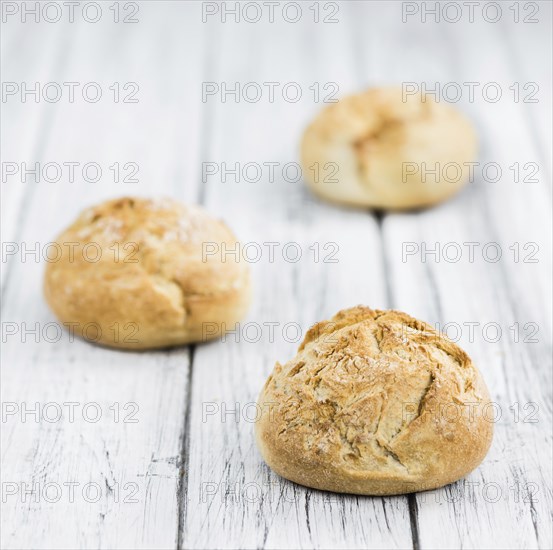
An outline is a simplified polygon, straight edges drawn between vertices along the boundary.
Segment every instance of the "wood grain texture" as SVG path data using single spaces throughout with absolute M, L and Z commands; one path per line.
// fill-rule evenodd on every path
M 140 2 L 139 24 L 116 25 L 106 17 L 96 24 L 7 24 L 2 27 L 3 81 L 99 81 L 108 97 L 98 104 L 7 103 L 2 106 L 2 162 L 98 162 L 104 170 L 100 182 L 2 182 L 2 242 L 44 246 L 87 205 L 122 194 L 166 195 L 201 204 L 230 224 L 251 254 L 261 249 L 260 259 L 251 263 L 255 296 L 250 314 L 224 341 L 153 353 L 114 352 L 63 336 L 54 342 L 55 327 L 43 332 L 54 319 L 41 298 L 42 264 L 16 254 L 2 262 L 2 490 L 1 547 L 13 548 L 551 548 L 552 485 L 551 244 L 551 4 L 541 1 L 539 24 L 442 23 L 402 22 L 402 2 L 337 2 L 339 24 L 315 24 L 307 2 L 300 22 L 287 24 L 277 13 L 275 23 L 222 23 L 216 16 L 202 24 L 202 2 Z M 297 486 L 276 476 L 264 464 L 253 442 L 254 400 L 276 361 L 286 361 L 295 353 L 300 335 L 314 323 L 358 302 L 379 308 L 394 307 L 449 330 L 480 367 L 502 416 L 496 421 L 494 445 L 484 463 L 464 480 L 439 490 L 395 498 L 370 498 L 329 494 Z M 474 120 L 481 138 L 480 163 L 497 162 L 504 172 L 500 183 L 485 182 L 480 173 L 458 197 L 433 209 L 407 214 L 382 215 L 331 206 L 314 198 L 284 165 L 297 162 L 300 135 L 328 92 L 338 89 L 337 97 L 370 85 L 428 82 L 500 82 L 505 96 L 499 103 L 461 101 L 458 105 Z M 202 96 L 203 82 L 229 85 L 271 82 L 278 83 L 274 102 Z M 109 103 L 109 85 L 135 81 L 140 87 L 138 104 Z M 259 181 L 220 179 L 224 161 L 230 169 L 253 162 L 265 168 Z M 540 87 L 538 104 L 509 101 L 509 85 L 533 81 Z M 138 183 L 115 183 L 109 167 L 115 162 L 139 164 Z M 459 243 L 464 255 L 456 262 L 421 255 L 420 249 Z M 511 164 L 538 163 L 537 183 L 514 183 Z M 298 84 L 303 96 L 297 103 L 282 100 L 282 85 Z M 501 261 L 482 259 L 481 248 L 489 242 L 502 249 Z M 474 262 L 468 261 L 465 242 L 478 243 Z M 31 332 L 22 342 L 23 323 L 32 330 L 39 323 L 39 342 Z M 534 249 L 521 247 L 536 242 L 538 263 L 524 261 Z M 274 181 L 270 182 L 266 163 L 275 163 Z M 417 253 L 406 256 L 405 242 L 418 247 Z M 520 261 L 513 261 L 514 243 L 519 243 Z M 205 162 L 220 171 L 209 177 Z M 494 325 L 501 327 L 502 337 L 495 341 Z M 74 422 L 68 418 L 70 402 L 74 404 Z M 265 243 L 274 243 L 274 262 Z M 314 84 L 322 95 L 314 102 Z
M 57 326 L 41 295 L 43 263 L 36 263 L 33 257 L 16 254 L 7 266 L 7 289 L 2 311 L 3 324 L 18 333 L 6 337 L 2 349 L 2 402 L 11 414 L 2 421 L 2 483 L 10 493 L 2 505 L 2 548 L 171 548 L 177 545 L 190 359 L 188 348 L 154 353 L 122 353 L 71 340 L 66 331 L 57 342 Z M 88 103 L 20 105 L 8 120 L 35 121 L 38 130 L 20 128 L 13 133 L 32 142 L 27 149 L 9 146 L 7 160 L 98 162 L 104 175 L 96 184 L 76 177 L 75 181 L 10 183 L 23 197 L 9 197 L 10 216 L 6 221 L 7 238 L 32 248 L 39 242 L 39 254 L 84 206 L 123 194 L 170 195 L 193 201 L 198 194 L 195 157 L 200 129 L 201 110 L 188 99 L 195 91 L 188 83 L 201 74 L 201 34 L 192 21 L 175 38 L 168 64 L 186 63 L 186 70 L 173 75 L 160 61 L 167 58 L 162 38 L 166 13 L 143 9 L 141 26 L 118 27 L 106 19 L 96 25 L 78 24 L 48 27 L 28 48 L 38 52 L 42 39 L 53 70 L 41 57 L 16 72 L 13 80 L 98 82 L 107 96 L 112 82 L 138 81 L 142 90 L 139 104 Z M 136 183 L 115 183 L 109 165 L 133 161 L 140 165 Z M 38 343 L 30 333 L 22 342 L 22 331 L 38 324 Z M 18 30 L 20 40 L 33 30 L 29 26 Z M 69 418 L 69 402 L 75 402 L 74 421 Z M 25 409 L 38 410 L 39 418 L 22 413 Z M 196 44 L 193 56 L 188 46 L 190 40 Z M 42 415 L 50 415 L 57 421 L 47 422 Z M 64 416 L 56 420 L 60 407 Z
M 443 489 L 416 495 L 413 503 L 417 516 L 419 544 L 424 548 L 496 548 L 513 547 L 544 548 L 552 544 L 549 517 L 551 489 L 546 466 L 551 462 L 551 372 L 550 309 L 543 305 L 550 302 L 551 218 L 549 209 L 547 171 L 542 169 L 538 183 L 514 183 L 508 168 L 515 162 L 539 161 L 539 153 L 533 145 L 525 106 L 508 99 L 494 104 L 475 98 L 474 103 L 466 101 L 460 105 L 477 121 L 481 142 L 481 163 L 497 163 L 503 171 L 502 183 L 491 183 L 479 175 L 459 197 L 434 209 L 414 214 L 386 216 L 383 223 L 386 262 L 390 269 L 390 291 L 394 306 L 441 327 L 449 327 L 449 334 L 460 341 L 480 368 L 490 388 L 499 414 L 493 447 L 484 463 L 466 479 Z M 383 71 L 401 81 L 424 83 L 433 90 L 438 83 L 498 82 L 506 95 L 510 85 L 518 79 L 503 49 L 490 47 L 483 50 L 479 45 L 488 41 L 499 46 L 503 42 L 501 26 L 475 24 L 470 26 L 453 25 L 446 36 L 438 34 L 423 37 L 400 59 L 387 50 L 378 58 Z M 522 258 L 516 261 L 509 247 L 535 242 L 541 251 L 538 263 L 525 263 Z M 471 263 L 464 243 L 472 243 L 481 249 L 488 244 L 501 249 L 503 256 L 497 263 L 485 260 L 479 250 Z M 539 338 L 527 343 L 528 334 L 521 334 L 517 342 L 511 329 L 516 323 L 539 327 Z M 465 251 L 459 261 L 448 261 L 442 253 L 447 244 Z M 424 56 L 426 48 L 441 49 L 430 67 Z M 416 29 L 405 34 L 424 33 L 426 26 L 414 24 Z M 406 255 L 406 245 L 417 248 L 417 254 Z M 424 246 L 431 250 L 439 250 L 438 255 L 421 253 Z M 497 342 L 494 328 L 497 324 L 503 333 Z M 463 41 L 469 30 L 475 40 Z M 474 336 L 469 329 L 474 322 Z M 463 43 L 462 54 L 457 49 Z
M 378 223 L 365 213 L 337 209 L 313 199 L 299 182 L 287 182 L 281 173 L 274 182 L 223 181 L 208 179 L 205 195 L 205 206 L 231 222 L 244 243 L 279 243 L 273 264 L 266 254 L 252 265 L 256 293 L 250 316 L 238 327 L 239 335 L 227 337 L 226 345 L 212 344 L 196 349 L 192 389 L 190 439 L 190 467 L 183 547 L 254 548 L 258 547 L 301 548 L 323 547 L 350 548 L 406 547 L 412 545 L 407 498 L 363 499 L 350 496 L 332 495 L 295 486 L 270 472 L 257 452 L 253 439 L 252 406 L 276 359 L 285 360 L 293 354 L 298 344 L 295 332 L 283 332 L 291 322 L 305 331 L 311 324 L 344 306 L 361 302 L 386 305 L 385 284 L 382 270 Z M 337 47 L 343 43 L 347 55 L 349 44 L 344 27 L 329 28 L 323 37 L 307 26 L 292 25 L 284 29 L 272 25 L 243 28 L 225 25 L 211 45 L 222 53 L 217 64 L 211 65 L 208 80 L 218 82 L 297 82 L 306 95 L 314 82 L 339 82 L 340 88 L 351 86 L 347 70 L 339 62 L 344 56 Z M 208 103 L 211 136 L 215 137 L 205 155 L 219 163 L 278 162 L 280 167 L 289 162 L 298 162 L 297 139 L 289 140 L 287 134 L 299 136 L 309 114 L 322 105 L 313 105 L 308 98 L 301 105 L 280 101 L 251 104 L 215 101 Z M 324 51 L 315 63 L 320 72 L 293 55 L 307 42 L 315 41 Z M 283 260 L 282 251 L 288 243 L 298 243 L 303 256 L 297 263 Z M 324 263 L 326 243 L 337 243 L 336 263 Z M 259 140 L 260 120 L 274 140 Z M 324 52 L 333 50 L 334 65 L 323 64 Z M 316 262 L 310 249 L 318 242 L 322 257 Z M 236 51 L 242 51 L 240 69 L 231 63 Z M 261 328 L 260 342 L 253 342 L 255 327 Z M 281 33 L 286 33 L 277 49 L 271 46 Z M 273 339 L 266 327 L 275 322 Z M 260 44 L 256 52 L 248 49 L 250 43 Z
M 6 175 L 2 183 L 2 199 L 0 207 L 2 218 L 2 243 L 16 242 L 19 237 L 18 232 L 22 226 L 20 218 L 22 205 L 30 196 L 25 189 L 32 186 L 33 176 L 29 174 L 27 186 L 21 182 L 21 163 L 27 163 L 30 170 L 42 159 L 54 108 L 49 110 L 31 100 L 26 102 L 10 102 L 9 108 L 3 105 L 1 130 L 3 175 L 8 163 L 15 164 L 19 172 L 11 178 Z M 63 52 L 71 38 L 72 28 L 64 29 L 59 26 L 49 29 L 43 25 L 23 41 L 21 25 L 3 25 L 1 38 L 2 54 L 2 82 L 19 83 L 23 81 L 47 81 L 51 78 L 56 78 L 66 58 Z M 2 257 L 0 283 L 3 291 L 8 266 L 13 256 Z
M 527 118 L 533 146 L 540 155 L 540 163 L 547 176 L 544 183 L 551 188 L 552 177 L 551 157 L 549 153 L 553 147 L 553 134 L 550 122 L 553 116 L 552 103 L 546 99 L 553 94 L 552 86 L 551 71 L 544 59 L 544 52 L 549 52 L 553 47 L 553 41 L 552 34 L 543 30 L 549 28 L 553 15 L 553 6 L 551 2 L 544 1 L 537 3 L 538 10 L 532 19 L 537 19 L 537 23 L 519 25 L 508 19 L 502 22 L 502 38 L 513 74 L 521 83 L 523 88 L 528 85 L 525 91 L 526 96 L 534 89 L 533 82 L 540 88 L 537 94 L 528 99 L 540 99 L 539 104 L 534 103 L 522 104 L 524 114 Z M 530 12 L 534 12 L 536 6 L 521 4 L 525 10 L 524 17 L 530 17 Z

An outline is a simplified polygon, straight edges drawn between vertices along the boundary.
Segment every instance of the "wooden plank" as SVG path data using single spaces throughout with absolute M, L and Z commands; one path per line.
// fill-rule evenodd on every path
M 17 412 L 7 417 L 2 429 L 3 479 L 13 493 L 2 506 L 2 548 L 89 548 L 168 548 L 177 546 L 190 356 L 188 348 L 148 353 L 116 352 L 71 339 L 65 331 L 57 342 L 53 316 L 44 303 L 41 293 L 43 265 L 17 254 L 9 266 L 8 284 L 3 305 L 3 321 L 20 330 L 2 345 L 2 401 Z M 190 96 L 198 92 L 189 83 L 199 81 L 202 68 L 201 28 L 191 16 L 191 4 L 155 6 L 141 3 L 140 24 L 122 26 L 105 19 L 95 25 L 73 23 L 74 39 L 63 45 L 68 59 L 57 71 L 41 73 L 41 79 L 100 83 L 107 100 L 93 104 L 79 100 L 72 104 L 39 104 L 38 112 L 52 122 L 44 135 L 45 144 L 37 161 L 98 162 L 104 175 L 96 184 L 76 177 L 74 183 L 65 178 L 55 183 L 26 184 L 24 213 L 17 220 L 22 225 L 14 231 L 20 244 L 44 246 L 87 205 L 121 194 L 170 195 L 190 201 L 199 195 L 197 155 L 202 109 Z M 132 81 L 141 86 L 138 104 L 109 102 L 110 84 Z M 115 183 L 109 165 L 134 161 L 139 164 L 138 183 Z M 53 423 L 20 414 L 23 407 L 33 408 L 38 403 L 40 413 L 55 415 L 57 406 L 62 408 L 63 418 Z M 169 48 L 165 48 L 165 20 L 176 17 L 181 25 Z M 24 342 L 20 339 L 23 322 L 29 329 L 39 325 L 39 343 L 29 334 Z M 69 421 L 66 402 L 77 402 L 74 422 Z M 99 409 L 103 417 L 96 423 L 83 418 L 83 410 L 91 416 Z M 24 489 L 36 486 L 35 494 L 23 498 Z M 74 483 L 74 499 L 69 492 L 69 483 Z M 25 118 L 35 112 L 20 109 Z
M 460 196 L 436 208 L 408 215 L 389 215 L 384 218 L 384 241 L 394 306 L 441 327 L 448 323 L 451 336 L 456 337 L 456 329 L 460 328 L 460 342 L 479 366 L 503 415 L 496 425 L 494 444 L 485 462 L 465 480 L 443 489 L 417 495 L 414 501 L 417 513 L 418 544 L 423 548 L 459 548 L 550 547 L 551 482 L 548 474 L 551 461 L 551 417 L 550 310 L 547 305 L 550 285 L 550 216 L 547 205 L 547 182 L 525 185 L 515 184 L 506 177 L 495 186 L 479 177 Z M 418 22 L 403 30 L 410 45 L 400 58 L 385 49 L 380 57 L 381 71 L 390 80 L 425 83 L 432 88 L 436 83 L 477 81 L 483 83 L 496 80 L 504 88 L 518 76 L 510 73 L 502 56 L 501 43 L 494 24 L 450 25 L 441 28 L 441 36 Z M 506 174 L 512 162 L 534 160 L 536 156 L 521 107 L 508 102 L 493 104 L 476 100 L 473 104 L 461 104 L 475 120 L 482 139 L 481 162 L 498 162 Z M 455 242 L 465 251 L 461 261 L 451 262 L 419 253 L 424 244 L 430 249 Z M 514 262 L 510 248 L 515 243 L 538 242 L 540 249 L 540 263 Z M 536 323 L 540 329 L 539 343 L 525 343 L 526 333 L 516 343 L 510 329 L 517 321 L 521 327 L 527 322 Z M 490 242 L 502 247 L 503 257 L 496 265 L 482 258 L 481 248 Z M 466 242 L 479 242 L 475 262 L 468 261 Z M 420 249 L 415 256 L 404 256 L 404 243 L 412 243 Z M 504 333 L 498 343 L 492 343 L 494 322 Z M 516 423 L 513 417 L 518 407 L 527 407 Z M 390 42 L 396 38 L 387 34 L 390 28 L 384 23 L 380 26 Z M 476 323 L 475 336 L 471 337 L 468 323 Z M 534 424 L 531 411 L 539 410 Z
M 252 405 L 276 360 L 285 361 L 294 354 L 298 344 L 284 333 L 286 323 L 296 323 L 304 332 L 312 323 L 333 314 L 338 310 L 361 302 L 384 308 L 386 299 L 378 224 L 373 216 L 358 211 L 337 208 L 314 199 L 301 182 L 288 182 L 277 169 L 276 182 L 270 183 L 266 173 L 260 182 L 207 180 L 206 205 L 226 219 L 245 243 L 281 243 L 271 264 L 266 253 L 251 266 L 254 278 L 254 302 L 249 316 L 239 327 L 239 336 L 228 335 L 226 342 L 197 347 L 195 355 L 190 418 L 190 465 L 182 547 L 201 548 L 357 548 L 408 547 L 412 542 L 406 497 L 377 499 L 327 494 L 297 486 L 275 476 L 263 463 L 253 441 Z M 312 83 L 338 82 L 341 91 L 354 89 L 349 20 L 333 25 L 295 24 L 211 25 L 210 47 L 221 54 L 217 64 L 209 67 L 206 80 L 220 82 L 297 82 L 307 97 Z M 276 162 L 297 162 L 297 148 L 302 129 L 321 106 L 307 100 L 292 104 L 277 98 L 273 104 L 263 101 L 255 103 L 210 101 L 211 140 L 205 158 L 219 163 Z M 309 247 L 316 243 L 337 242 L 339 263 L 314 262 Z M 285 243 L 298 242 L 304 256 L 295 264 L 281 258 Z M 272 339 L 265 323 L 277 323 Z M 261 330 L 257 343 L 255 326 Z
M 385 237 L 394 253 L 389 262 L 392 269 L 393 293 L 397 307 L 408 311 L 441 327 L 448 326 L 448 331 L 469 353 L 482 372 L 502 416 L 496 424 L 494 444 L 484 463 L 464 481 L 443 490 L 417 495 L 418 518 L 421 547 L 488 547 L 537 547 L 537 530 L 541 529 L 540 546 L 546 548 L 550 537 L 547 531 L 547 512 L 550 508 L 550 483 L 547 472 L 550 456 L 550 425 L 547 345 L 522 342 L 530 335 L 524 330 L 519 342 L 513 342 L 514 335 L 508 328 L 518 321 L 523 326 L 528 314 L 515 312 L 509 302 L 512 297 L 506 289 L 501 269 L 491 269 L 482 261 L 468 269 L 460 270 L 458 265 L 440 266 L 427 259 L 426 264 L 414 258 L 403 264 L 400 250 L 406 234 L 417 234 L 419 242 L 435 243 L 436 227 L 440 227 L 442 236 L 449 242 L 477 241 L 486 229 L 477 224 L 467 233 L 462 215 L 447 211 L 444 206 L 444 211 L 425 216 L 424 220 L 389 219 L 385 223 Z M 502 339 L 495 343 L 495 326 L 501 327 Z M 524 411 L 516 423 L 514 415 L 519 408 Z M 470 323 L 474 326 L 474 337 L 470 332 Z M 535 417 L 529 413 L 540 410 Z M 448 230 L 442 229 L 447 220 Z
M 553 6 L 548 1 L 531 4 L 518 4 L 518 23 L 514 22 L 516 11 L 512 10 L 510 17 L 502 21 L 502 36 L 506 52 L 514 73 L 520 81 L 521 95 L 520 100 L 530 128 L 530 137 L 540 157 L 540 162 L 550 185 L 552 172 L 550 152 L 553 148 L 553 133 L 550 122 L 553 117 L 552 103 L 550 99 L 553 94 L 550 63 L 553 40 L 551 32 L 551 25 Z
M 2 437 L 3 481 L 2 547 L 7 548 L 93 548 L 143 548 L 174 547 L 176 539 L 180 458 L 180 442 L 187 384 L 188 355 L 186 350 L 153 354 L 135 354 L 106 350 L 77 341 L 70 343 L 63 339 L 55 344 L 43 340 L 36 345 L 28 335 L 24 353 L 9 339 L 3 356 L 2 399 L 5 414 Z M 48 312 L 35 306 L 29 323 L 38 322 L 43 326 L 52 320 Z M 15 309 L 12 301 L 6 304 L 7 316 Z M 35 278 L 27 275 L 24 282 L 34 282 Z M 73 406 L 74 422 L 69 416 Z M 32 302 L 21 298 L 21 303 Z
M 28 195 L 25 191 L 33 183 L 22 184 L 22 172 L 25 168 L 33 169 L 34 163 L 41 160 L 53 109 L 45 110 L 42 105 L 35 103 L 30 95 L 25 103 L 12 96 L 7 96 L 1 107 L 2 122 L 0 130 L 2 143 L 1 228 L 2 241 L 4 245 L 1 266 L 0 286 L 3 290 L 5 279 L 5 271 L 13 256 L 3 253 L 12 249 L 11 244 L 17 242 L 17 228 L 25 199 Z M 5 84 L 12 83 L 20 90 L 22 82 L 28 82 L 30 88 L 35 81 L 48 81 L 53 73 L 58 73 L 64 62 L 64 50 L 67 46 L 64 31 L 71 35 L 71 28 L 64 29 L 59 26 L 49 27 L 40 24 L 32 33 L 26 33 L 23 41 L 24 28 L 18 19 L 10 20 L 2 25 L 2 80 Z M 27 182 L 33 181 L 33 176 L 29 174 Z

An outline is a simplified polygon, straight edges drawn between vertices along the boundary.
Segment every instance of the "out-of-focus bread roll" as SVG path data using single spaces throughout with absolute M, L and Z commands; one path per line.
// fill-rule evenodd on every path
M 462 113 L 447 103 L 437 102 L 419 93 L 404 96 L 401 88 L 375 88 L 360 94 L 346 97 L 322 110 L 305 131 L 301 148 L 303 173 L 312 190 L 325 199 L 341 203 L 373 208 L 399 210 L 429 206 L 445 200 L 457 192 L 468 181 L 471 167 L 468 163 L 474 162 L 477 154 L 477 139 L 472 124 Z
M 106 346 L 141 349 L 171 346 L 217 337 L 225 328 L 232 329 L 245 314 L 250 301 L 250 280 L 248 265 L 232 255 L 207 254 L 206 250 L 219 250 L 224 246 L 231 250 L 236 244 L 236 239 L 226 225 L 197 206 L 188 206 L 169 199 L 150 200 L 139 198 L 124 198 L 109 201 L 87 209 L 56 240 L 63 253 L 57 260 L 48 263 L 45 274 L 44 289 L 47 301 L 59 319 L 78 335 Z

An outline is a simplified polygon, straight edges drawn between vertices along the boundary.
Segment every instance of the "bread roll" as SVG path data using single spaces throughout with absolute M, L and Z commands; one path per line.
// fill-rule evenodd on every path
M 449 104 L 436 102 L 430 97 L 423 98 L 421 94 L 403 96 L 401 88 L 375 88 L 363 93 L 347 97 L 321 111 L 305 132 L 301 148 L 303 173 L 312 190 L 323 198 L 340 203 L 382 209 L 401 210 L 428 206 L 443 201 L 457 192 L 468 181 L 471 165 L 465 164 L 475 161 L 477 149 L 476 135 L 471 123 L 457 110 Z
M 140 349 L 165 347 L 200 341 L 218 336 L 226 329 L 234 330 L 236 322 L 244 316 L 250 301 L 250 280 L 248 266 L 237 257 L 223 254 L 222 249 L 234 249 L 237 240 L 224 223 L 210 216 L 198 206 L 185 206 L 171 199 L 153 200 L 138 198 L 123 198 L 109 201 L 87 209 L 56 239 L 63 255 L 47 264 L 44 283 L 46 300 L 58 318 L 78 335 L 107 346 Z
M 493 410 L 489 410 L 489 394 L 480 374 L 467 355 L 455 344 L 426 324 L 398 311 L 379 311 L 360 306 L 340 312 L 330 320 L 319 323 L 309 330 L 295 357 L 284 365 L 276 364 L 260 395 L 258 403 L 260 414 L 255 427 L 257 444 L 266 463 L 282 477 L 303 485 L 323 490 L 364 495 L 392 495 L 437 488 L 459 479 L 478 466 L 485 456 L 491 443 L 493 430 Z

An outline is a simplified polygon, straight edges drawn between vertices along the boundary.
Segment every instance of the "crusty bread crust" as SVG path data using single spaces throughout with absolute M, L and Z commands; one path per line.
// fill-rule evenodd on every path
M 212 243 L 220 248 L 225 244 L 229 250 L 235 247 L 236 238 L 224 223 L 213 218 L 198 206 L 186 206 L 170 199 L 120 198 L 87 209 L 56 239 L 64 254 L 56 261 L 47 264 L 44 282 L 44 291 L 47 302 L 60 320 L 67 325 L 72 323 L 76 334 L 104 345 L 121 348 L 142 349 L 179 345 L 219 336 L 223 329 L 234 329 L 236 324 L 245 314 L 250 302 L 250 279 L 248 265 L 231 255 L 203 255 L 203 243 Z M 83 254 L 84 247 L 93 242 L 88 254 Z M 100 260 L 91 262 L 97 253 L 101 249 Z M 66 243 L 76 243 L 71 254 L 71 246 Z
M 374 88 L 362 93 L 346 97 L 322 110 L 305 131 L 301 147 L 303 173 L 311 189 L 323 198 L 336 202 L 365 207 L 400 210 L 429 206 L 442 201 L 458 192 L 469 179 L 470 167 L 464 163 L 475 162 L 477 151 L 476 134 L 470 121 L 460 112 L 449 104 L 435 101 L 430 97 L 423 99 L 420 93 L 403 97 L 401 88 Z M 438 164 L 438 182 L 431 172 Z
M 281 476 L 297 483 L 322 490 L 368 495 L 393 495 L 437 488 L 459 479 L 475 468 L 485 457 L 492 440 L 493 426 L 487 406 L 490 401 L 488 391 L 479 373 L 463 350 L 426 324 L 398 311 L 379 311 L 360 306 L 337 313 L 331 320 L 319 323 L 309 330 L 295 357 L 284 365 L 277 364 L 262 390 L 258 401 L 260 416 L 256 424 L 256 442 L 267 464 Z

